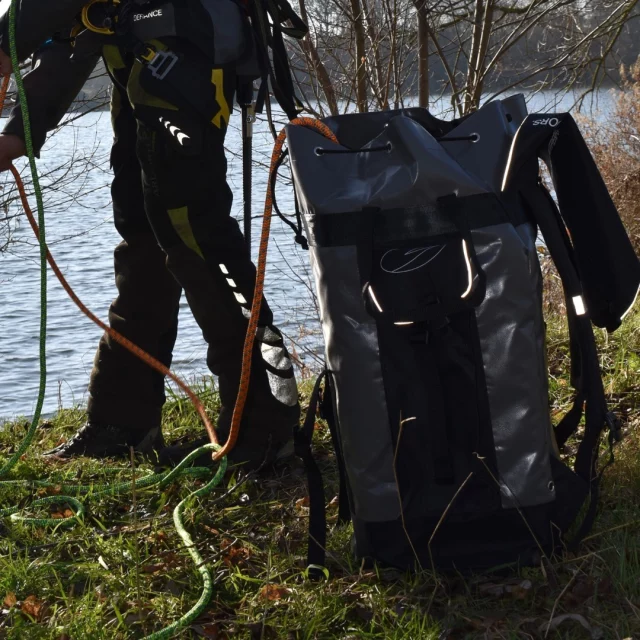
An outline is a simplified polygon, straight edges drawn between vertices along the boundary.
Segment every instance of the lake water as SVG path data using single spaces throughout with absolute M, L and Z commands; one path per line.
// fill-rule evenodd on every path
M 82 300 L 100 317 L 105 318 L 115 292 L 111 251 L 120 240 L 113 226 L 110 204 L 108 156 L 111 142 L 110 118 L 107 112 L 89 114 L 64 127 L 50 138 L 38 164 L 44 186 L 52 187 L 45 192 L 48 244 L 63 272 Z M 38 390 L 39 281 L 38 248 L 25 217 L 19 217 L 13 230 L 14 243 L 0 258 L 0 420 L 33 413 Z M 322 361 L 322 345 L 314 303 L 307 254 L 296 245 L 288 227 L 278 219 L 274 219 L 268 266 L 266 293 L 277 319 L 301 360 L 310 368 L 319 367 Z M 49 277 L 49 314 L 47 344 L 48 380 L 45 413 L 51 413 L 61 406 L 82 405 L 86 400 L 86 389 L 95 351 L 102 332 L 80 313 L 50 272 Z M 190 382 L 208 373 L 205 362 L 206 348 L 200 332 L 183 299 L 173 370 Z M 265 122 L 257 125 L 254 156 L 258 165 L 254 169 L 254 239 L 259 235 L 269 159 L 272 143 Z M 229 181 L 235 195 L 234 216 L 242 217 L 242 174 L 239 120 L 237 115 L 226 140 L 229 153 Z M 537 94 L 530 99 L 530 111 L 562 111 L 572 107 L 574 99 L 569 95 L 558 101 L 549 94 Z M 281 183 L 277 199 L 284 212 L 292 211 L 292 193 L 289 184 Z M 602 93 L 592 107 L 605 114 L 613 101 L 610 95 Z M 12 193 L 11 181 L 0 179 L 0 187 L 6 195 Z M 431 109 L 438 115 L 445 107 L 444 101 Z M 12 203 L 10 212 L 18 213 L 17 203 Z

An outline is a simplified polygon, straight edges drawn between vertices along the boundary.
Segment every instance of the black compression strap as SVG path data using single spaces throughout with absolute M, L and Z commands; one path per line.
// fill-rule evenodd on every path
M 339 491 L 338 525 L 343 525 L 348 524 L 351 520 L 351 516 L 348 492 L 348 487 L 345 463 L 342 451 L 342 447 L 338 431 L 337 414 L 335 402 L 335 383 L 331 374 L 327 372 L 325 390 L 322 396 L 320 407 L 321 415 L 326 421 L 329 427 L 335 452 L 339 475 L 339 480 L 340 484 Z
M 366 224 L 373 222 L 373 241 L 375 245 L 382 246 L 408 240 L 426 239 L 444 235 L 459 235 L 459 228 L 446 207 L 425 205 L 397 209 L 379 210 L 372 213 L 371 209 L 363 211 L 344 213 L 307 215 L 306 219 L 309 230 L 309 242 L 310 246 L 328 247 L 358 245 L 361 241 L 362 231 Z M 470 230 L 510 222 L 515 225 L 526 222 L 527 219 L 523 211 L 521 221 L 511 218 L 494 194 L 479 194 L 458 199 L 459 205 L 468 209 L 469 213 L 467 217 Z
M 318 378 L 311 396 L 308 410 L 303 426 L 296 429 L 294 435 L 295 454 L 303 461 L 307 475 L 309 498 L 309 525 L 308 556 L 309 576 L 315 578 L 322 577 L 322 572 L 312 567 L 323 567 L 325 563 L 326 533 L 326 516 L 324 486 L 322 476 L 312 453 L 312 441 L 322 384 L 328 374 L 325 370 Z

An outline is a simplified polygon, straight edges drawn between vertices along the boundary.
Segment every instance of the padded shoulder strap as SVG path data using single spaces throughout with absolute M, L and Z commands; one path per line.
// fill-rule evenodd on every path
M 514 140 L 503 184 L 503 192 L 517 182 L 520 169 L 533 158 L 540 157 L 549 167 L 558 200 L 561 219 L 569 231 L 573 248 L 573 260 L 579 274 L 585 301 L 594 325 L 613 331 L 619 327 L 625 314 L 633 304 L 640 287 L 640 263 L 605 184 L 585 141 L 571 115 L 566 113 L 544 115 L 536 114 L 528 116 L 521 126 Z

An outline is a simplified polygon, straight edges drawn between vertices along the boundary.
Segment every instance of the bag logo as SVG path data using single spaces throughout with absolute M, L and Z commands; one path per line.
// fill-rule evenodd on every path
M 438 257 L 445 250 L 445 245 L 438 245 L 428 247 L 409 249 L 393 249 L 386 252 L 381 259 L 380 266 L 383 271 L 390 274 L 403 274 L 413 272 L 425 267 Z
M 540 119 L 533 121 L 533 126 L 549 126 L 553 128 L 557 127 L 560 123 L 560 119 L 554 117 L 552 118 Z
M 145 14 L 139 13 L 141 14 L 134 14 L 133 19 L 134 22 L 147 19 L 159 17 L 163 16 L 163 9 L 156 9 L 158 10 L 153 10 Z

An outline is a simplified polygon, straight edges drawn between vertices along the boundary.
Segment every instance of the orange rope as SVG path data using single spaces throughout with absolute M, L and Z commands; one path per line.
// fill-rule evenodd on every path
M 277 168 L 278 162 L 283 152 L 283 148 L 286 138 L 286 130 L 283 129 L 276 140 L 273 151 L 271 161 L 258 259 L 256 281 L 250 318 L 243 351 L 242 367 L 239 390 L 233 415 L 229 438 L 221 450 L 213 454 L 214 461 L 228 454 L 236 444 L 239 434 L 241 422 L 245 407 L 250 383 L 252 358 L 259 318 L 262 306 L 267 258 L 273 209 L 272 177 Z M 338 142 L 334 134 L 326 125 L 317 120 L 310 118 L 302 117 L 293 120 L 291 124 L 314 129 L 337 144 Z
M 229 437 L 223 448 L 213 454 L 214 460 L 227 456 L 233 449 L 237 442 L 250 384 L 252 357 L 263 299 L 265 276 L 273 207 L 272 182 L 269 178 L 259 253 L 255 289 L 248 329 L 244 343 L 241 374 L 238 395 L 234 409 Z M 86 307 L 76 294 L 60 270 L 52 255 L 47 248 L 47 261 L 67 294 L 83 314 L 103 330 L 115 341 L 158 372 L 169 378 L 183 390 L 195 407 L 205 426 L 212 444 L 218 444 L 216 432 L 208 417 L 201 401 L 188 385 L 172 372 L 162 363 L 102 321 Z M 35 235 L 39 240 L 39 229 L 29 203 L 21 176 L 15 167 L 11 165 L 11 171 L 15 179 L 24 209 Z M 331 130 L 321 122 L 310 118 L 297 118 L 291 124 L 314 129 L 334 142 L 338 142 Z M 271 161 L 270 176 L 272 175 L 282 154 L 287 132 L 283 130 L 278 137 L 274 147 Z M 9 84 L 9 77 L 6 76 L 0 89 L 0 116 L 3 111 Z

